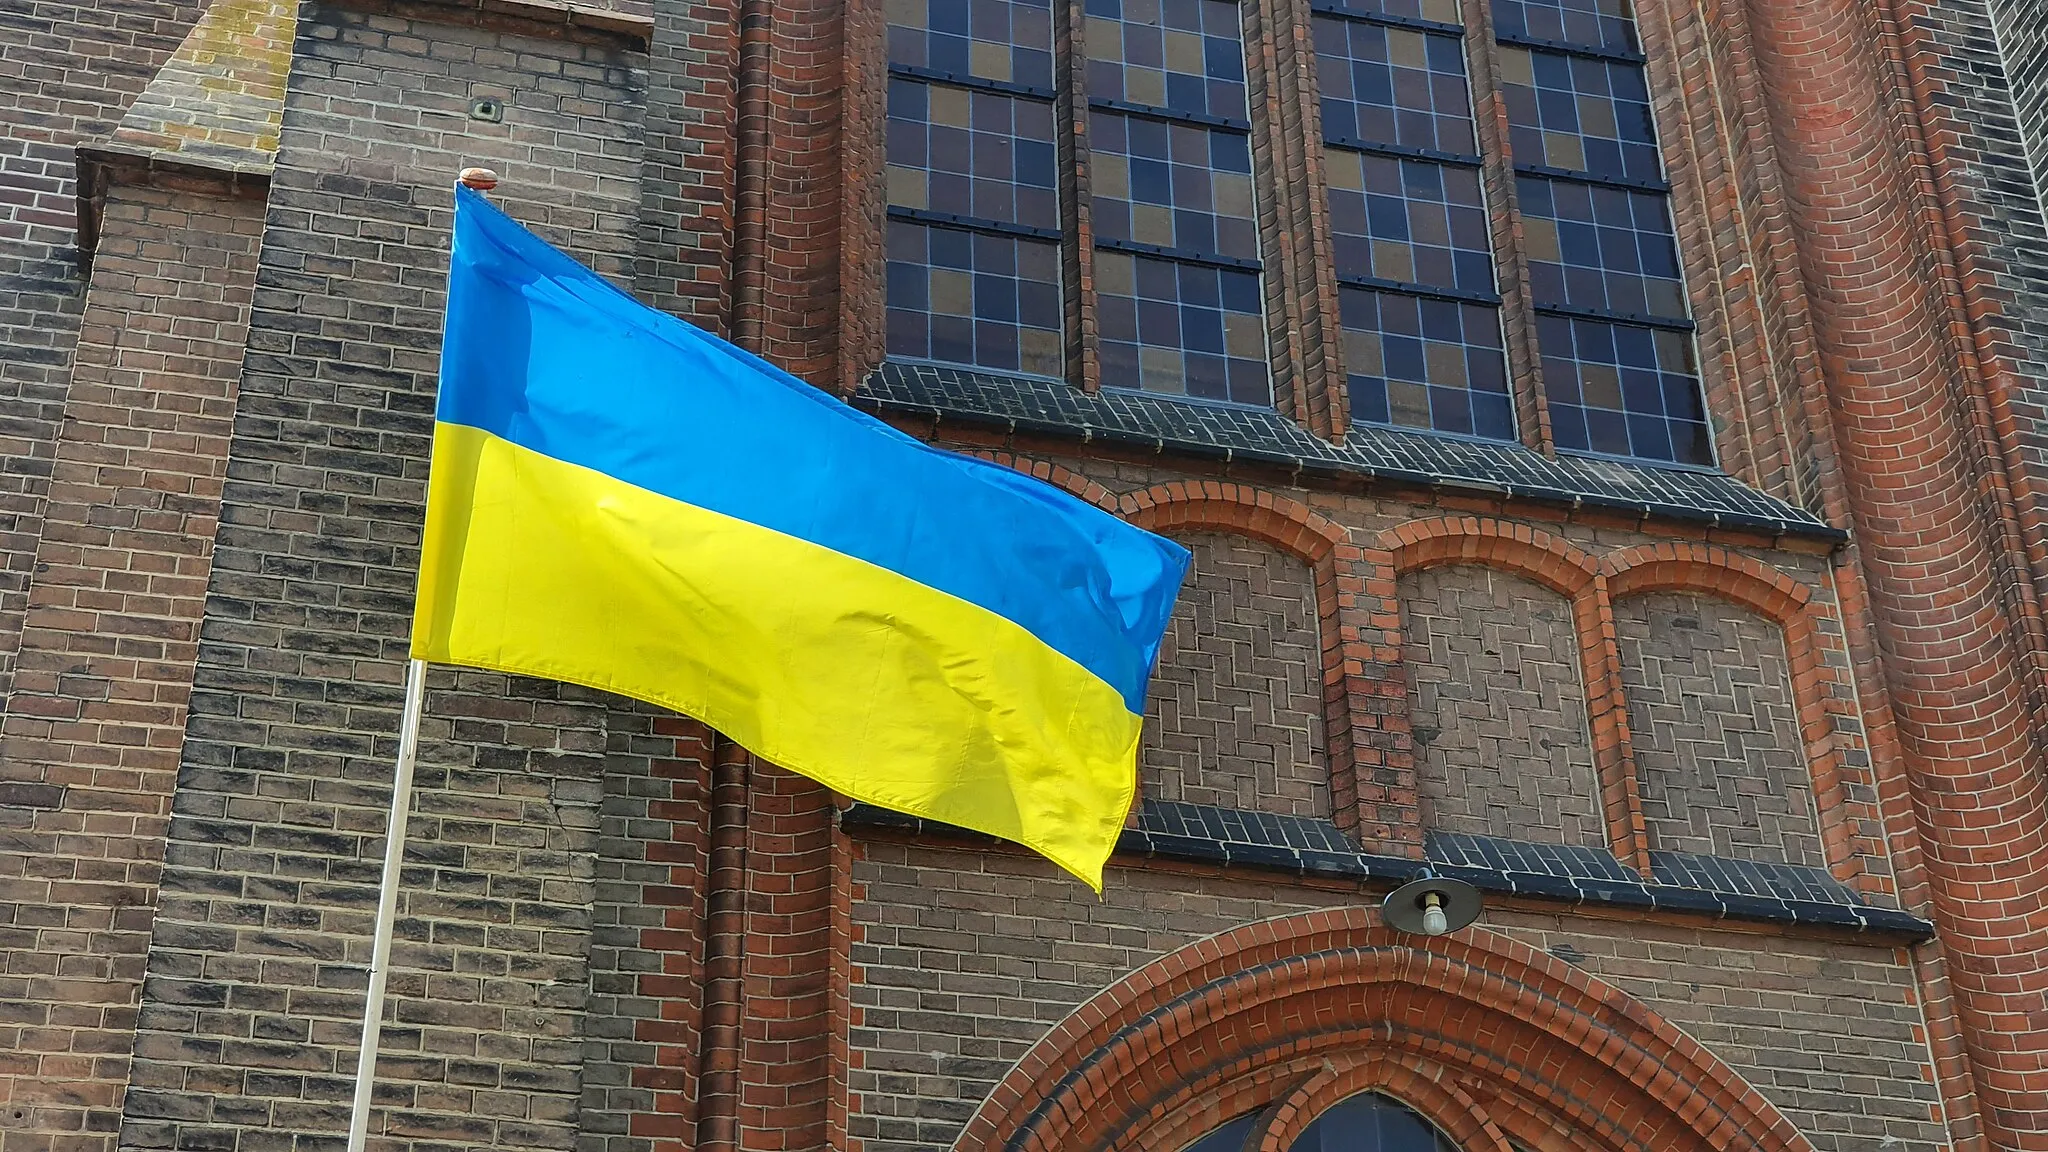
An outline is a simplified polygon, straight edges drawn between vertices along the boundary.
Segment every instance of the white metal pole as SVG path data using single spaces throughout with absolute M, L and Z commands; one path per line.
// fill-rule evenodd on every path
M 396 898 L 399 887 L 427 665 L 425 661 L 414 659 L 408 663 L 401 731 L 387 827 L 387 842 L 384 856 L 357 1071 L 354 1084 L 347 1152 L 364 1152 L 394 928 Z

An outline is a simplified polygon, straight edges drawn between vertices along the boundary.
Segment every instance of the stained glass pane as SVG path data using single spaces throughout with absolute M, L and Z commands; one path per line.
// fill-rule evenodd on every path
M 891 219 L 888 226 L 886 252 L 888 353 L 894 356 L 976 366 L 1001 371 L 1060 377 L 1064 369 L 1058 245 Z
M 1539 319 L 1538 333 L 1542 351 L 1542 371 L 1556 444 L 1560 448 L 1708 466 L 1714 464 L 1711 433 L 1706 420 L 1692 341 L 1686 332 L 1545 315 Z
M 1343 1100 L 1315 1118 L 1292 1143 L 1288 1152 L 1458 1152 L 1457 1147 L 1412 1110 L 1391 1098 L 1374 1093 L 1365 1093 Z
M 897 77 L 891 80 L 889 91 L 887 162 L 889 204 L 1053 229 L 1059 228 L 1053 106 L 1048 102 Z
M 1510 122 L 1510 144 L 1515 162 L 1588 173 L 1601 178 L 1655 181 L 1663 179 L 1642 67 L 1635 64 L 1531 50 L 1503 44 L 1500 51 L 1504 95 Z
M 1098 249 L 1095 259 L 1102 378 L 1105 382 L 1149 391 L 1256 405 L 1271 404 L 1259 274 Z
M 1495 306 L 1454 302 L 1348 287 L 1341 289 L 1344 358 L 1354 420 L 1504 440 L 1514 438 L 1512 406 L 1503 355 L 1499 312 Z
M 1247 260 L 1258 259 L 1258 242 L 1248 138 L 1241 133 L 1097 111 L 1092 117 L 1090 139 L 1093 162 L 1094 229 L 1101 238 L 1139 242 Z
M 1336 269 L 1340 276 L 1358 276 L 1490 294 L 1496 289 L 1489 227 L 1477 169 L 1395 158 L 1330 147 L 1325 154 Z
M 1087 95 L 1185 113 L 1244 121 L 1247 115 L 1246 79 L 1239 8 L 1228 0 L 1086 0 Z
M 1472 155 L 1476 152 L 1462 41 L 1456 36 L 1319 15 L 1313 19 L 1324 138 Z
M 1517 180 L 1533 292 L 1536 302 L 1678 319 L 1689 315 L 1664 194 L 1523 176 Z
M 1448 25 L 1460 25 L 1461 17 L 1457 0 L 1338 0 L 1335 6 L 1349 12 L 1365 15 L 1381 15 L 1428 21 Z
M 1626 0 L 1492 0 L 1496 32 L 1502 36 L 1522 36 L 1610 51 L 1635 51 L 1636 45 L 1633 24 Z
M 890 62 L 958 76 L 1014 83 L 1049 89 L 1054 87 L 1051 0 L 888 0 L 886 14 Z

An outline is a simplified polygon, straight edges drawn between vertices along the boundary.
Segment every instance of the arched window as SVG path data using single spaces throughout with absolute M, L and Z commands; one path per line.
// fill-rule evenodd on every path
M 1288 1152 L 1459 1152 L 1456 1146 L 1413 1110 L 1389 1097 L 1368 1091 L 1345 1099 L 1318 1115 L 1292 1143 Z M 1249 1152 L 1246 1146 L 1262 1115 L 1253 1112 L 1230 1121 L 1189 1145 L 1183 1152 Z

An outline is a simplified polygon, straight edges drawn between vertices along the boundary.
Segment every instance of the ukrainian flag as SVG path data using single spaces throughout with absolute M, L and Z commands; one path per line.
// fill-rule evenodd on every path
M 445 338 L 412 652 L 419 659 L 555 678 L 652 702 L 701 719 L 755 753 L 856 799 L 1024 843 L 1095 886 L 1131 803 L 1147 680 L 1189 557 L 1182 548 L 1010 469 L 927 447 L 723 341 L 637 303 L 464 188 L 458 189 Z

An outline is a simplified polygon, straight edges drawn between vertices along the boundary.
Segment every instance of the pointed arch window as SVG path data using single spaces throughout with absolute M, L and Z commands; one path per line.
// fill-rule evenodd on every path
M 1415 1111 L 1394 1098 L 1375 1092 L 1366 1092 L 1346 1098 L 1318 1115 L 1292 1142 L 1288 1152 L 1460 1152 L 1456 1145 Z M 1263 1117 L 1257 1112 L 1234 1118 L 1187 1146 L 1182 1152 L 1250 1152 L 1248 1144 Z

